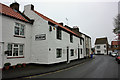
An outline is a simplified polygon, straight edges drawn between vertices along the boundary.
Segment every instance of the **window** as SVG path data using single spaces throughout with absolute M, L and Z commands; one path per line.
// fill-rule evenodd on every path
M 70 42 L 73 43 L 73 36 L 74 35 L 70 34 Z
M 74 56 L 74 49 L 71 49 L 71 56 Z
M 105 48 L 106 48 L 105 44 L 104 47 Z
M 81 50 L 81 55 L 82 53 L 82 48 Z
M 52 29 L 52 28 L 53 27 L 49 26 L 49 30 L 51 33 Z
M 80 39 L 80 45 L 82 45 L 82 39 Z
M 61 41 L 62 34 L 61 33 L 61 29 L 59 28 L 55 29 L 57 30 L 57 39 L 60 39 Z
M 12 56 L 12 44 L 8 44 L 8 48 L 7 46 L 8 50 L 8 56 Z
M 23 56 L 24 49 L 23 51 L 24 45 L 22 44 L 8 44 L 7 48 L 9 49 L 7 50 L 8 52 L 7 56 L 12 57 L 16 57 Z
M 14 33 L 15 35 L 20 36 L 24 36 L 25 31 L 24 33 L 24 31 L 25 25 L 19 23 L 15 23 L 15 27 L 14 31 L 15 29 Z
M 56 49 L 56 58 L 58 58 L 62 57 L 62 49 Z
M 106 50 L 103 51 L 106 53 Z
M 96 46 L 97 49 L 100 49 L 100 46 Z
M 97 51 L 97 54 L 100 54 L 101 52 L 102 51 Z

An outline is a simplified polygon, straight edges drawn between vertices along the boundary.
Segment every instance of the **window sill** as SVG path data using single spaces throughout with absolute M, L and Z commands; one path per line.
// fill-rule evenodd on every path
M 25 38 L 25 36 L 15 35 L 13 36 L 16 37 Z
M 20 56 L 22 57 L 7 57 L 7 59 L 11 59 L 18 58 L 24 58 L 24 56 Z

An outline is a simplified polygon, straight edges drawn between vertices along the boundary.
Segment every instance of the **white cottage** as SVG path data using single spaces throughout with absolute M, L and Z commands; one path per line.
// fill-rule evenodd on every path
M 25 19 L 25 16 L 20 12 L 19 11 L 19 5 L 18 3 L 14 3 L 9 6 L 11 7 L 9 7 L 5 5 L 0 3 L 0 13 L 1 23 L 2 25 L 0 27 L 0 58 L 1 64 L 0 62 L 0 67 L 3 67 L 4 64 L 9 62 L 10 63 L 13 65 L 16 65 L 18 63 L 30 63 L 31 55 L 30 57 L 31 49 L 31 29 L 32 25 L 30 20 L 26 17 Z M 17 7 L 14 7 L 15 6 Z
M 105 38 L 96 38 L 95 45 L 95 54 L 103 54 L 107 55 L 108 53 L 108 42 L 107 37 L 103 37 Z
M 82 44 L 83 42 L 83 38 L 78 36 L 78 35 L 69 29 L 56 22 L 45 16 L 34 10 L 34 6 L 32 5 L 26 5 L 24 9 L 24 14 L 28 16 L 30 19 L 34 19 L 34 23 L 32 29 L 32 46 L 31 50 L 32 62 L 35 63 L 46 64 L 50 64 L 57 63 L 65 61 L 69 62 L 71 60 L 79 59 L 83 53 L 83 45 L 80 45 L 80 39 Z
M 15 2 L 10 5 L 10 7 L 0 3 L 1 8 L 0 15 L 2 24 L 0 27 L 0 59 L 2 62 L 0 63 L 0 67 L 3 67 L 4 64 L 8 62 L 12 64 L 10 65 L 15 65 L 19 63 L 29 63 L 48 64 L 52 64 L 61 62 L 65 62 L 65 61 L 69 63 L 71 60 L 80 59 L 84 58 L 84 57 L 88 56 L 89 52 L 88 54 L 86 51 L 87 46 L 85 41 L 89 41 L 88 44 L 89 44 L 88 48 L 91 50 L 90 48 L 91 44 L 91 40 L 84 40 L 86 39 L 86 35 L 83 35 L 81 36 L 73 31 L 60 24 L 45 16 L 34 10 L 34 6 L 32 5 L 26 5 L 24 8 L 24 14 L 19 11 L 19 4 Z

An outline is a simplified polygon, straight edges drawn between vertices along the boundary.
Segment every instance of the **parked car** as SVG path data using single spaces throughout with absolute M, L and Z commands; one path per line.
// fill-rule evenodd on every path
M 111 56 L 115 57 L 119 54 L 117 52 L 113 52 L 111 55 Z
M 120 63 L 120 57 L 119 55 L 116 59 L 118 63 L 119 65 Z
M 119 53 L 116 57 L 116 61 L 117 61 L 119 65 L 120 63 L 120 55 Z

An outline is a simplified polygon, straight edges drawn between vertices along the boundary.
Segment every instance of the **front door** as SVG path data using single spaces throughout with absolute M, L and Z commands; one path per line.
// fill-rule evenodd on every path
M 67 46 L 67 63 L 69 63 L 69 48 Z
M 78 47 L 78 59 L 80 59 L 80 51 Z

